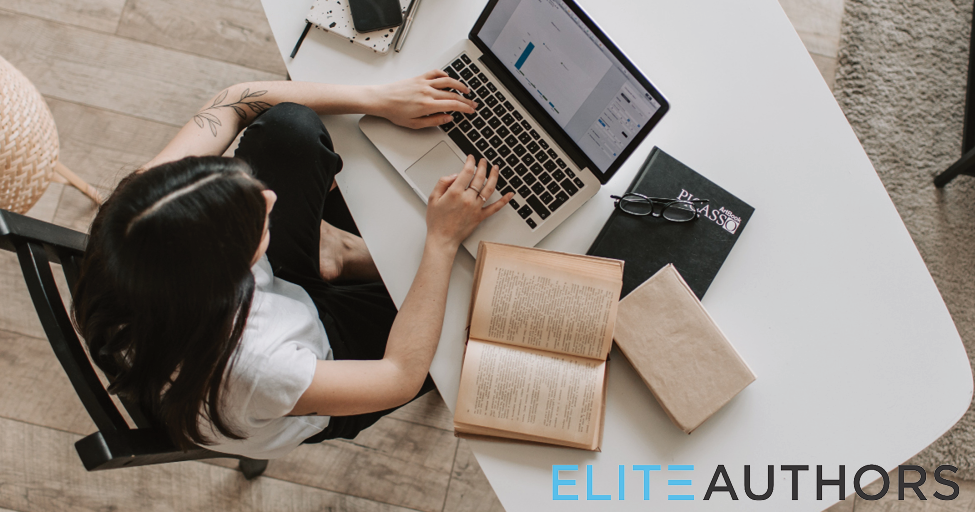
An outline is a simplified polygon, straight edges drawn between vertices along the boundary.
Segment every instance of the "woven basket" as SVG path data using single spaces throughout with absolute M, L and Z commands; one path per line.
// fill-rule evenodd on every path
M 53 117 L 41 95 L 29 80 L 6 60 L 0 57 L 0 208 L 19 213 L 25 213 L 36 203 L 52 180 L 68 183 L 77 188 L 97 204 L 103 202 L 99 192 L 59 162 L 59 140 Z
M 20 213 L 24 213 L 32 207 L 44 192 L 50 182 L 59 152 L 58 136 L 53 117 L 42 97 L 30 81 L 7 61 L 0 57 L 0 208 Z

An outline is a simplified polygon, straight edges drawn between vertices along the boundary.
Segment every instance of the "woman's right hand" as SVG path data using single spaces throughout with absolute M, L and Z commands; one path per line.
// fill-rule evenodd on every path
M 488 175 L 487 168 L 487 160 L 482 158 L 478 164 L 473 156 L 469 155 L 461 173 L 443 177 L 438 182 L 429 198 L 426 217 L 428 241 L 443 244 L 451 250 L 456 250 L 460 245 L 482 221 L 497 212 L 507 204 L 514 195 L 510 192 L 493 203 L 485 205 L 486 201 L 495 190 L 499 169 L 494 165 Z
M 366 112 L 384 117 L 397 125 L 415 129 L 436 126 L 451 121 L 451 117 L 447 112 L 461 112 L 471 114 L 475 112 L 475 102 L 447 89 L 452 89 L 465 94 L 471 90 L 458 80 L 451 78 L 442 70 L 436 69 L 419 76 L 372 88 L 373 107 Z

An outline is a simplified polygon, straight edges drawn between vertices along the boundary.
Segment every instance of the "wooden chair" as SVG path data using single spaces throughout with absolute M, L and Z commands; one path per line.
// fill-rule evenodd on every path
M 265 471 L 268 461 L 220 453 L 201 448 L 187 451 L 178 449 L 165 431 L 155 427 L 137 404 L 120 400 L 136 427 L 130 427 L 102 384 L 90 359 L 72 324 L 56 284 L 51 264 L 60 263 L 69 287 L 73 289 L 78 278 L 80 261 L 87 243 L 87 235 L 65 228 L 0 209 L 0 249 L 16 253 L 34 306 L 51 346 L 98 431 L 78 441 L 75 446 L 85 468 L 90 471 L 213 458 L 239 458 L 239 468 L 247 479 L 257 478 Z
M 935 177 L 934 182 L 935 186 L 939 188 L 943 187 L 954 178 L 961 174 L 975 176 L 975 74 L 972 73 L 975 69 L 975 29 L 971 34 L 965 110 L 963 125 L 962 157 L 942 173 Z M 975 19 L 975 7 L 973 7 L 973 19 Z

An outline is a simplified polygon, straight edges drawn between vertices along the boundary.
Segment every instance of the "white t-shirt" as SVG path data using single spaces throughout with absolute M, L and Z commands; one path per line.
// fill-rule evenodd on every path
M 282 457 L 298 446 L 306 439 L 322 431 L 330 422 L 327 416 L 286 417 L 312 382 L 318 360 L 332 359 L 332 354 L 325 331 L 311 297 L 299 286 L 274 277 L 266 255 L 251 268 L 256 284 L 250 311 L 232 368 L 224 380 L 220 410 L 227 425 L 247 438 L 240 440 L 232 440 L 221 435 L 207 422 L 200 426 L 203 434 L 216 443 L 205 447 L 218 452 L 242 455 L 256 459 L 270 459 Z

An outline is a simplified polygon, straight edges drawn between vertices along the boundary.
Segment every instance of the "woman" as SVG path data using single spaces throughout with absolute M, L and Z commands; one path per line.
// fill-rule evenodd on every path
M 420 267 L 399 313 L 387 295 L 377 271 L 337 192 L 329 192 L 343 164 L 317 114 L 363 113 L 382 116 L 399 125 L 415 128 L 439 125 L 452 119 L 446 112 L 474 113 L 474 103 L 449 89 L 466 93 L 468 88 L 439 70 L 384 86 L 357 87 L 287 82 L 239 84 L 217 94 L 151 162 L 122 181 L 95 217 L 75 296 L 74 317 L 97 363 L 114 378 L 111 391 L 136 399 L 182 448 L 203 445 L 217 451 L 263 459 L 280 457 L 302 443 L 355 435 L 387 413 L 433 388 L 428 372 L 440 335 L 451 266 L 460 244 L 481 221 L 501 209 L 511 197 L 484 204 L 495 188 L 498 170 L 470 157 L 458 174 L 442 178 L 428 200 L 426 241 Z M 234 159 L 220 157 L 245 127 Z

